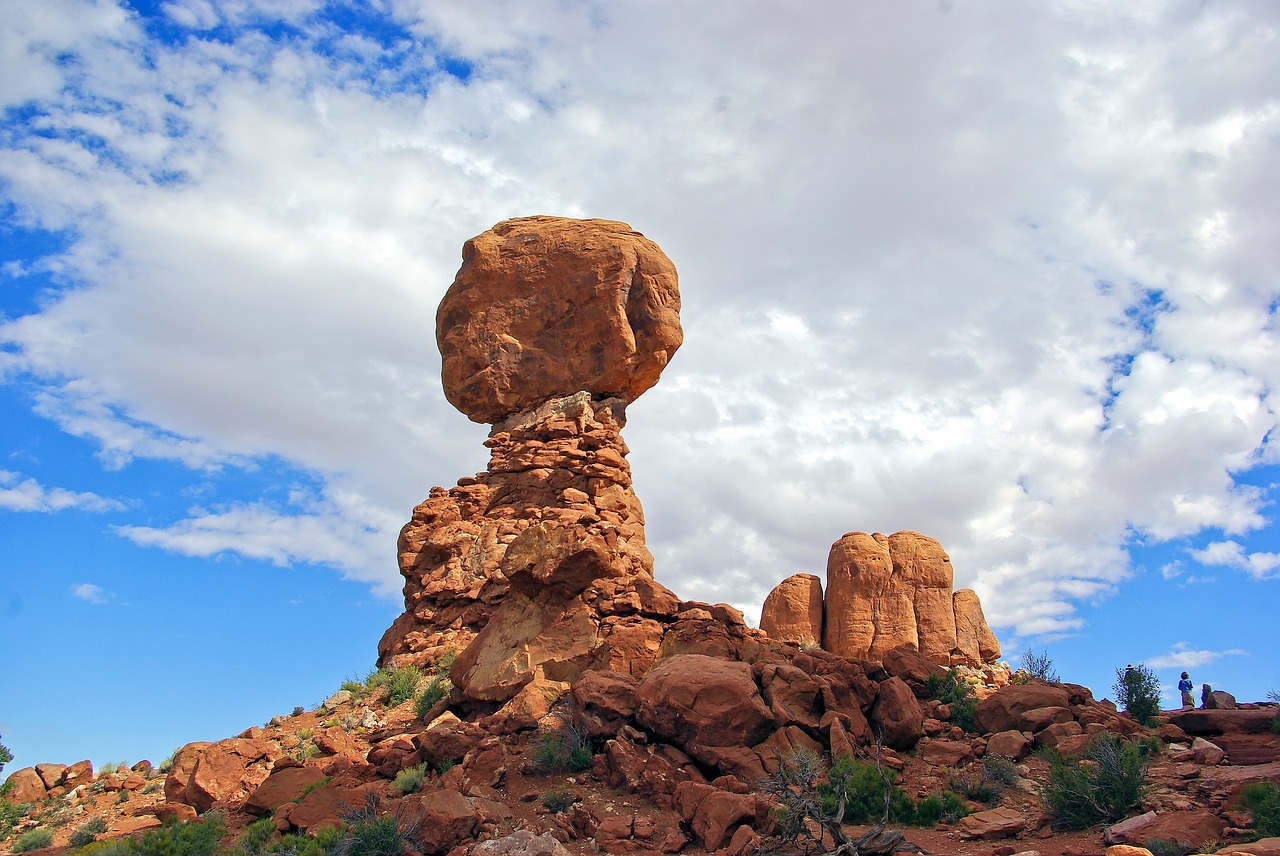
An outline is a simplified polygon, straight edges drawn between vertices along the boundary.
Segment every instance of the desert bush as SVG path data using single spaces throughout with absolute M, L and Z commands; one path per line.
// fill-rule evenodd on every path
M 107 827 L 105 820 L 101 817 L 95 817 L 80 825 L 71 836 L 69 842 L 71 846 L 78 849 L 96 840 L 96 835 L 106 831 Z
M 183 822 L 172 820 L 161 828 L 147 831 L 142 837 L 131 842 L 130 849 L 143 856 L 212 856 L 217 851 L 220 838 L 225 834 L 225 826 L 221 812 L 207 812 L 201 820 Z
M 398 856 L 406 848 L 421 850 L 423 845 L 420 840 L 420 820 L 406 813 L 404 803 L 398 803 L 395 812 L 379 814 L 379 801 L 376 795 L 368 794 L 363 808 L 349 810 L 344 817 L 347 825 L 333 847 L 332 853 L 336 856 Z
M 31 803 L 16 804 L 3 799 L 5 792 L 11 789 L 11 784 L 7 782 L 0 786 L 0 840 L 4 840 L 11 835 L 18 820 L 30 813 L 32 807 Z
M 1280 788 L 1273 781 L 1252 783 L 1244 786 L 1241 793 L 1241 805 L 1249 811 L 1253 819 L 1255 830 L 1260 838 L 1280 837 Z
M 1 773 L 7 763 L 13 760 L 13 756 L 11 752 L 7 747 L 0 743 L 0 771 Z
M 406 666 L 391 670 L 386 683 L 386 690 L 385 701 L 388 706 L 394 707 L 414 697 L 419 683 L 422 679 L 423 675 L 421 670 L 413 666 Z
M 425 778 L 427 766 L 426 764 L 421 764 L 403 769 L 396 774 L 392 787 L 404 794 L 413 793 L 420 789 Z
M 961 678 L 955 668 L 950 668 L 943 677 L 931 673 L 926 679 L 926 691 L 934 698 L 948 705 L 951 709 L 950 722 L 968 732 L 975 731 L 975 717 L 978 701 L 974 694 L 972 686 Z
M 1084 761 L 1052 755 L 1047 782 L 1043 791 L 1043 799 L 1056 827 L 1060 829 L 1083 829 L 1105 821 L 1115 821 L 1125 818 L 1129 810 L 1140 803 L 1151 754 L 1150 744 L 1144 741 L 1124 742 L 1107 733 L 1094 741 L 1086 751 Z
M 537 767 L 546 772 L 564 771 L 581 772 L 586 770 L 590 767 L 593 751 L 590 741 L 573 727 L 567 727 L 544 733 L 532 759 Z
M 452 682 L 446 677 L 438 675 L 430 680 L 422 691 L 417 700 L 415 710 L 418 717 L 423 720 L 434 706 L 440 701 L 449 695 L 452 688 Z
M 559 814 L 569 809 L 577 799 L 569 788 L 562 786 L 544 793 L 541 798 L 542 805 L 553 814 Z
M 940 822 L 952 823 L 968 815 L 969 811 L 963 800 L 956 794 L 950 791 L 945 791 L 939 794 L 933 794 L 916 803 L 914 809 L 913 825 L 920 826 L 933 826 Z
M 1156 715 L 1159 711 L 1159 681 L 1154 672 L 1143 664 L 1116 669 L 1116 681 L 1112 688 L 1116 695 L 1117 704 L 1134 719 L 1145 726 L 1154 724 Z
M 342 838 L 343 831 L 339 826 L 325 825 L 312 830 L 309 835 L 290 834 L 282 835 L 269 844 L 267 852 L 281 856 L 333 856 Z
M 1154 856 L 1188 856 L 1194 852 L 1194 848 L 1177 841 L 1155 838 L 1145 842 L 1144 847 Z
M 1015 762 L 1009 756 L 997 755 L 986 755 L 983 760 L 983 775 L 985 779 L 1001 789 L 1010 787 L 1018 783 L 1019 777 Z
M 951 788 L 968 799 L 987 804 L 995 804 L 1000 798 L 1003 790 L 987 779 L 982 770 L 967 769 L 949 776 L 949 783 Z
M 45 827 L 38 827 L 29 830 L 19 835 L 12 847 L 12 853 L 19 854 L 39 850 L 50 846 L 53 838 L 53 831 Z
M 1029 650 L 1022 654 L 1020 662 L 1020 669 L 1032 678 L 1055 684 L 1060 680 L 1060 676 L 1054 667 L 1053 663 L 1047 652 L 1037 654 Z
M 828 772 L 828 782 L 817 789 L 825 809 L 834 810 L 842 801 L 845 807 L 842 818 L 844 823 L 863 824 L 888 821 L 904 825 L 918 824 L 918 806 L 899 788 L 893 785 L 897 774 L 870 762 L 857 760 L 849 756 L 844 756 L 836 761 Z M 937 820 L 925 820 L 930 825 Z
M 264 852 L 272 840 L 276 832 L 275 821 L 269 818 L 263 818 L 250 824 L 245 830 L 238 841 L 236 847 L 231 853 L 247 854 L 245 856 L 255 856 Z

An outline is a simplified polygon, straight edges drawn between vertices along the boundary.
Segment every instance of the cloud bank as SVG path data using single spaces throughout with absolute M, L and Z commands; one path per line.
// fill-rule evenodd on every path
M 681 272 L 687 342 L 658 386 L 632 407 L 627 436 L 660 578 L 687 597 L 730 601 L 753 612 L 781 577 L 824 567 L 827 547 L 847 530 L 918 530 L 939 539 L 952 555 L 959 585 L 978 589 L 992 623 L 1026 637 L 1078 628 L 1077 605 L 1111 595 L 1134 571 L 1130 549 L 1145 543 L 1187 544 L 1187 558 L 1274 579 L 1276 555 L 1247 545 L 1270 522 L 1271 491 L 1241 477 L 1277 457 L 1280 144 L 1280 9 L 1269 4 L 1158 3 L 1106 10 L 1067 2 L 1040 6 L 699 3 L 582 4 L 390 2 L 336 27 L 319 3 L 164 3 L 164 18 L 146 19 L 104 0 L 8 5 L 0 103 L 23 121 L 3 139 L 0 173 L 12 223 L 63 238 L 35 267 L 6 266 L 11 288 L 40 276 L 50 284 L 36 308 L 0 323 L 0 372 L 38 387 L 37 412 L 96 447 L 106 468 L 162 459 L 207 476 L 279 459 L 319 480 L 314 492 L 280 508 L 249 501 L 117 530 L 132 541 L 201 557 L 233 552 L 277 562 L 324 562 L 387 593 L 400 584 L 387 544 L 427 489 L 484 467 L 483 431 L 447 406 L 439 387 L 433 311 L 457 267 L 462 241 L 506 217 L 537 213 L 622 218 L 662 245 Z M 1201 550 L 1187 540 L 1208 533 L 1220 540 Z

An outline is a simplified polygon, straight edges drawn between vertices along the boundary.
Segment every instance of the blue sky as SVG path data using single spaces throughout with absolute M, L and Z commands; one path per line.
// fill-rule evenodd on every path
M 484 433 L 443 400 L 433 312 L 457 268 L 463 241 L 507 217 L 539 213 L 623 219 L 662 245 L 680 270 L 687 341 L 657 386 L 631 407 L 626 435 L 659 579 L 687 598 L 734 603 L 754 617 L 770 587 L 793 572 L 822 572 L 828 547 L 846 531 L 924 531 L 949 549 L 960 585 L 976 588 L 1011 660 L 1028 648 L 1049 653 L 1064 676 L 1107 696 L 1116 666 L 1147 661 L 1171 689 L 1179 671 L 1252 700 L 1280 687 L 1272 625 L 1280 600 L 1277 306 L 1280 302 L 1280 10 L 1272 3 L 992 4 L 424 2 L 0 0 L 0 646 L 0 733 L 19 767 L 43 761 L 160 759 L 182 742 L 226 736 L 323 697 L 373 663 L 378 637 L 400 611 L 395 534 L 427 491 L 485 467 Z

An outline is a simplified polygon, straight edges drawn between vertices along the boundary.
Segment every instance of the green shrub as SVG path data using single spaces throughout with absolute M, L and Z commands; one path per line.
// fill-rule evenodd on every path
M 534 752 L 533 761 L 542 770 L 548 772 L 562 771 L 583 772 L 590 767 L 593 754 L 592 746 L 587 738 L 573 728 L 564 728 L 556 731 L 544 733 L 538 747 Z
M 983 760 L 983 778 L 998 788 L 1003 789 L 1014 786 L 1019 781 L 1019 775 L 1014 761 L 1009 756 L 997 755 L 986 755 Z
M 250 824 L 245 830 L 238 842 L 236 850 L 240 853 L 252 855 L 264 853 L 276 832 L 275 821 L 269 818 L 263 818 Z
M 1253 819 L 1255 830 L 1261 838 L 1280 837 L 1280 788 L 1273 781 L 1252 783 L 1243 787 L 1241 794 L 1241 805 L 1249 811 Z
M 445 677 L 456 661 L 458 656 L 458 651 L 451 648 L 441 654 L 437 659 L 435 666 L 435 674 Z
M 413 767 L 404 768 L 397 773 L 393 782 L 392 787 L 404 794 L 414 793 L 420 789 L 426 774 L 426 764 L 420 764 Z
M 96 841 L 86 845 L 78 851 L 78 856 L 137 856 L 137 852 L 132 846 L 133 840 L 128 838 L 109 841 Z
M 405 666 L 391 671 L 385 683 L 386 687 L 385 703 L 389 706 L 394 707 L 414 697 L 417 687 L 423 676 L 421 670 L 413 666 Z
M 106 831 L 107 827 L 105 820 L 101 817 L 95 817 L 78 827 L 71 837 L 69 842 L 71 846 L 78 849 L 96 840 L 96 835 Z
M 926 691 L 934 698 L 951 708 L 950 722 L 968 732 L 976 731 L 975 716 L 978 702 L 971 685 L 962 679 L 955 668 L 950 668 L 943 677 L 931 673 L 926 679 Z
M 280 856 L 335 856 L 342 839 L 342 828 L 331 825 L 325 825 L 312 830 L 310 835 L 283 834 L 269 845 L 268 852 Z
M 1060 677 L 1047 653 L 1036 654 L 1029 650 L 1023 653 L 1020 663 L 1020 669 L 1031 678 L 1040 680 L 1050 683 L 1059 683 Z
M 9 749 L 0 742 L 0 771 L 1 773 L 7 763 L 13 760 L 13 756 Z
M 956 794 L 950 791 L 946 791 L 939 794 L 933 794 L 916 803 L 914 811 L 913 825 L 920 826 L 933 826 L 941 822 L 952 823 L 968 815 L 969 811 L 963 800 Z
M 1177 841 L 1156 838 L 1147 840 L 1143 846 L 1154 856 L 1187 856 L 1194 852 L 1194 848 Z
M 856 760 L 848 755 L 836 761 L 828 772 L 828 783 L 819 786 L 818 791 L 825 810 L 834 811 L 843 799 L 844 806 L 843 823 L 862 824 L 883 819 L 887 806 L 889 820 L 903 824 L 910 823 L 914 815 L 914 806 L 904 792 L 892 785 L 895 775 L 892 771 L 879 769 L 872 763 Z
M 1159 709 L 1159 681 L 1154 672 L 1143 664 L 1116 669 L 1116 682 L 1113 687 L 1118 705 L 1134 719 L 1145 726 L 1153 725 Z
M 147 831 L 142 837 L 132 842 L 131 849 L 142 856 L 212 856 L 217 851 L 220 838 L 226 833 L 221 813 L 208 812 L 202 820 L 182 822 L 170 820 L 164 827 Z
M 1140 741 L 1125 743 L 1110 734 L 1102 735 L 1092 743 L 1086 752 L 1084 761 L 1056 756 L 1051 757 L 1048 779 L 1043 792 L 1044 801 L 1055 826 L 1060 829 L 1083 829 L 1105 821 L 1117 821 L 1126 817 L 1129 811 L 1140 803 L 1151 752 L 1150 744 Z
M 14 855 L 42 849 L 50 846 L 53 838 L 53 831 L 45 827 L 37 827 L 20 834 L 12 848 Z
M 32 804 L 16 804 L 0 798 L 0 840 L 8 838 L 12 833 L 17 821 L 28 814 L 32 808 Z M 6 782 L 4 786 L 0 786 L 0 797 L 4 797 L 4 791 L 11 789 L 10 783 Z
M 348 856 L 399 856 L 406 843 L 406 839 L 401 831 L 397 817 L 393 814 L 386 814 L 376 818 L 362 818 L 350 824 L 344 832 L 336 847 L 335 852 Z
M 542 805 L 553 814 L 559 814 L 569 809 L 577 799 L 569 788 L 561 786 L 548 791 L 542 795 L 541 800 Z
M 423 720 L 436 704 L 449 695 L 452 689 L 452 682 L 446 677 L 437 675 L 430 680 L 417 699 L 415 710 L 418 717 Z

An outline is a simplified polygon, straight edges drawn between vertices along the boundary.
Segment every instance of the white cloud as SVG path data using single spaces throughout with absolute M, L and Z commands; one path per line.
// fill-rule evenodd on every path
M 1246 571 L 1249 575 L 1258 580 L 1265 580 L 1280 577 L 1280 554 L 1269 552 L 1256 552 L 1248 553 L 1239 542 L 1228 540 L 1212 542 L 1202 549 L 1189 551 L 1190 555 L 1197 561 L 1205 565 L 1230 567 Z
M 1170 653 L 1145 659 L 1143 663 L 1152 668 L 1161 669 L 1168 668 L 1191 669 L 1209 665 L 1224 657 L 1237 656 L 1247 656 L 1249 652 L 1238 649 L 1232 649 L 1221 651 L 1211 651 L 1194 649 L 1189 643 L 1179 642 L 1174 644 Z
M 297 563 L 322 563 L 340 569 L 346 577 L 371 584 L 379 595 L 392 596 L 398 592 L 400 580 L 385 573 L 388 566 L 394 567 L 394 528 L 374 525 L 358 508 L 344 507 L 341 501 L 309 503 L 305 508 L 282 511 L 258 505 L 243 505 L 216 512 L 193 509 L 190 516 L 168 527 L 116 526 L 117 533 L 139 545 L 162 548 L 187 556 L 212 557 L 232 553 L 282 566 Z
M 121 511 L 125 506 L 116 500 L 104 498 L 91 492 L 77 492 L 57 487 L 45 487 L 32 478 L 24 478 L 18 473 L 0 469 L 0 509 L 11 511 L 38 512 L 53 512 L 69 509 L 77 509 L 94 512 Z
M 0 324 L 6 374 L 40 383 L 39 411 L 95 444 L 112 467 L 146 456 L 208 470 L 279 456 L 326 480 L 328 506 L 320 511 L 243 506 L 193 515 L 171 526 L 122 528 L 134 540 L 198 556 L 230 551 L 277 561 L 329 562 L 390 592 L 400 584 L 390 552 L 395 529 L 430 486 L 483 468 L 482 430 L 448 408 L 439 389 L 433 315 L 466 239 L 509 215 L 557 213 L 623 218 L 664 246 L 681 272 L 687 342 L 658 386 L 633 406 L 626 434 L 661 578 L 687 596 L 731 600 L 753 611 L 773 584 L 794 571 L 821 572 L 829 545 L 845 531 L 917 529 L 940 539 L 953 556 L 958 584 L 978 588 L 991 621 L 1025 636 L 1078 629 L 1075 605 L 1111 595 L 1132 572 L 1127 546 L 1219 529 L 1236 539 L 1267 524 L 1267 491 L 1238 484 L 1237 473 L 1276 456 L 1274 390 L 1280 385 L 1274 314 L 1280 115 L 1277 11 L 1267 6 L 1173 10 L 949 7 L 814 3 L 800 9 L 738 4 L 511 4 L 479 16 L 468 3 L 394 1 L 396 21 L 472 66 L 466 83 L 443 75 L 426 41 L 362 64 L 366 52 L 320 53 L 310 3 L 210 4 L 189 0 L 165 8 L 184 27 L 237 26 L 273 13 L 302 29 L 285 44 L 242 29 L 227 39 L 148 45 L 136 20 L 107 3 L 28 4 L 3 56 L 24 57 L 31 74 L 0 86 L 6 104 L 40 98 L 39 130 L 0 149 L 0 177 L 25 222 L 78 234 L 69 251 L 46 262 L 65 289 L 38 312 Z M 1242 559 L 1254 576 L 1271 576 L 1268 553 Z
M 88 583 L 81 583 L 72 586 L 71 591 L 74 597 L 88 602 L 92 604 L 100 605 L 108 602 L 109 596 L 102 588 L 94 584 Z

